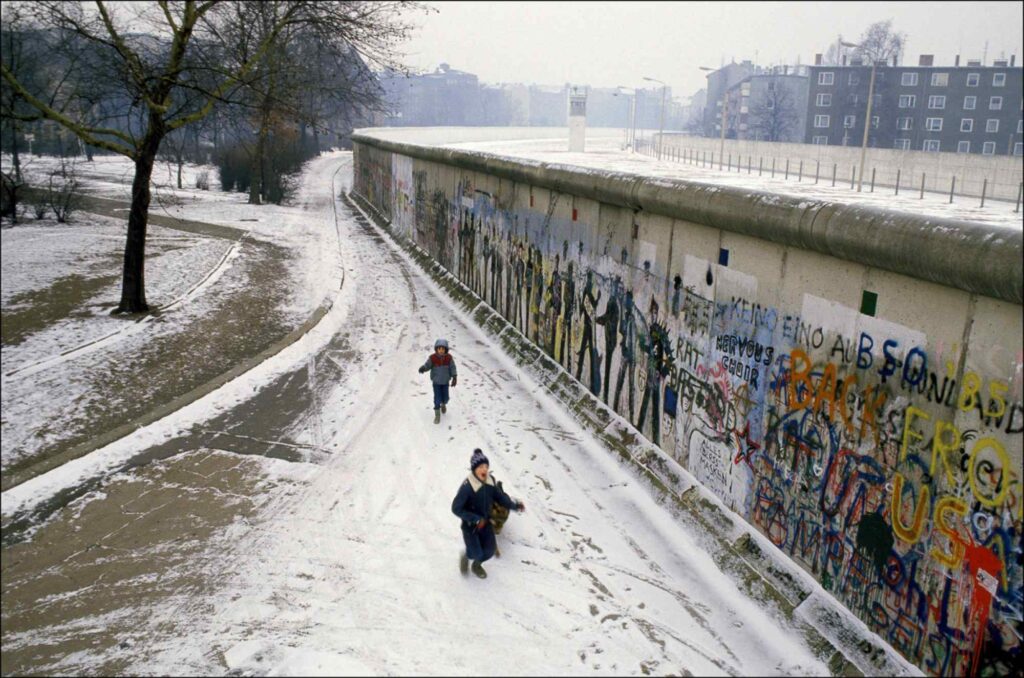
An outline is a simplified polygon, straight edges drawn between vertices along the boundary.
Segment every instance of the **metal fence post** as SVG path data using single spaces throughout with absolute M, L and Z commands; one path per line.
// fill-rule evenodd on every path
M 869 192 L 873 193 L 875 184 L 876 170 L 873 166 L 872 170 L 871 181 L 870 190 Z
M 763 164 L 763 156 L 759 158 L 759 177 L 762 176 Z
M 951 181 L 951 185 L 949 199 L 949 204 L 953 203 L 954 194 L 956 178 L 953 174 Z
M 799 166 L 798 181 L 798 182 L 802 181 L 803 160 L 801 159 Z
M 815 181 L 815 185 L 817 185 L 819 180 L 820 166 L 820 161 L 819 159 L 816 163 Z
M 771 177 L 774 178 L 775 174 L 775 170 L 776 160 L 773 156 L 772 160 Z
M 895 190 L 895 195 L 898 196 L 899 194 L 900 183 L 901 173 L 901 168 L 897 168 L 897 172 Z
M 832 187 L 835 187 L 836 183 L 837 169 L 837 163 L 833 163 L 832 183 Z
M 852 166 L 851 169 L 851 185 L 850 187 L 852 191 L 854 188 L 855 181 L 856 175 L 856 166 Z
M 980 207 L 984 207 L 987 189 L 987 176 L 983 182 L 983 188 L 982 192 L 981 197 Z
M 1014 212 L 1017 213 L 1020 211 L 1022 199 L 1022 194 L 1024 194 L 1024 181 L 1019 184 L 1018 194 Z
M 788 180 L 788 176 L 790 161 L 787 157 L 786 162 L 784 179 Z
M 922 179 L 919 199 L 923 200 L 925 187 L 925 179 L 926 175 L 923 171 L 922 175 Z

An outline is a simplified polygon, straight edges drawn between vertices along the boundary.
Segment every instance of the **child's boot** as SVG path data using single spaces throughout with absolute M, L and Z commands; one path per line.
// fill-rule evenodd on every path
M 441 412 L 442 413 L 446 413 L 446 403 L 442 403 L 440 408 Z
M 441 410 L 439 409 L 435 409 L 434 412 L 435 413 L 434 417 L 434 421 L 435 425 L 440 423 Z
M 472 572 L 479 578 L 483 579 L 487 577 L 487 573 L 482 567 L 480 561 L 473 561 L 471 568 Z

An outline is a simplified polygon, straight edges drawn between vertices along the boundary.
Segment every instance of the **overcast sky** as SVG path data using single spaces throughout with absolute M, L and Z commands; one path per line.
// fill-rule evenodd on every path
M 861 2 L 432 2 L 439 12 L 414 18 L 419 28 L 406 48 L 408 65 L 419 70 L 433 70 L 441 62 L 478 75 L 483 82 L 567 83 L 601 86 L 652 86 L 641 79 L 646 76 L 668 82 L 675 95 L 690 95 L 706 83 L 698 66 L 717 67 L 732 60 L 752 59 L 763 65 L 786 63 L 813 63 L 814 53 L 823 52 L 840 35 L 853 42 L 870 23 L 891 18 L 896 29 L 908 35 L 904 64 L 916 64 L 919 53 L 936 54 L 936 65 L 951 65 L 957 52 L 965 59 L 981 58 L 988 40 L 987 64 L 1002 54 L 1017 54 L 1017 65 L 1021 65 L 1024 3 L 1016 2 Z

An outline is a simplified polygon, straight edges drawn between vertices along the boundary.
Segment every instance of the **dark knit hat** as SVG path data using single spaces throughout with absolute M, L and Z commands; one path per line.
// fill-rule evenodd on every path
M 474 450 L 470 463 L 471 471 L 475 471 L 477 467 L 483 464 L 489 464 L 489 461 L 481 449 L 478 448 Z

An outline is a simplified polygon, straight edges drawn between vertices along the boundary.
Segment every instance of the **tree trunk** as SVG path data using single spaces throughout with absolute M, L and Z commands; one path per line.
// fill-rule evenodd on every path
M 132 196 L 124 258 L 121 302 L 114 313 L 143 313 L 149 310 L 145 295 L 144 272 L 145 244 L 149 208 L 151 197 L 150 182 L 157 152 L 161 140 L 160 136 L 150 135 L 144 142 L 135 163 L 135 173 L 132 189 Z
M 17 127 L 12 122 L 10 127 L 11 129 L 11 135 L 12 163 L 16 182 L 20 185 L 22 183 L 22 179 L 20 157 L 17 134 Z
M 262 164 L 264 141 L 264 134 L 262 128 L 258 134 L 256 146 L 251 161 L 249 195 L 248 203 L 257 205 L 261 204 L 262 188 Z
M 183 188 L 182 176 L 183 162 L 183 156 L 179 155 L 177 159 L 177 186 L 179 190 Z

